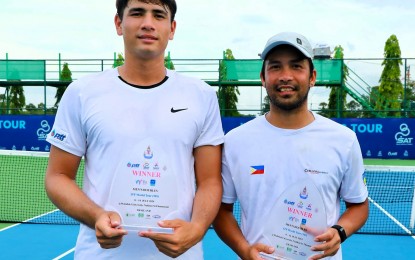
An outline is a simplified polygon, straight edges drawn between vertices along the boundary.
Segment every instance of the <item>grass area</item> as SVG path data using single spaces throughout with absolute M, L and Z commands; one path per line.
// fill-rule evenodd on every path
M 391 159 L 364 159 L 364 164 L 367 165 L 376 165 L 395 166 L 415 166 L 415 160 L 409 160 Z

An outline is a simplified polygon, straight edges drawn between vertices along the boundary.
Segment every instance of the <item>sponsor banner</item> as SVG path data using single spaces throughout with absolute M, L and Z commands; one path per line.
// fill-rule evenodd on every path
M 395 159 L 415 159 L 415 149 L 414 145 L 415 129 L 415 118 L 404 119 L 402 118 L 384 118 L 382 119 L 332 119 L 335 121 L 346 126 L 354 131 L 358 138 L 364 158 Z
M 234 128 L 239 126 L 253 119 L 255 117 L 222 117 L 222 124 L 223 130 L 225 134 Z
M 50 151 L 50 144 L 46 140 L 47 134 L 51 131 L 55 117 L 52 115 L 41 116 L 43 115 L 37 115 L 15 116 L 9 115 L 7 116 L 0 116 L 0 149 L 5 150 L 39 151 L 46 152 Z
M 364 159 L 365 158 L 392 159 L 415 159 L 415 149 L 414 145 L 415 131 L 415 118 L 393 118 L 371 119 L 361 119 L 355 118 L 339 119 L 335 118 L 333 120 L 349 128 L 355 132 L 359 141 Z M 223 117 L 222 120 L 223 128 L 226 133 L 235 127 L 239 126 L 254 118 L 250 117 L 231 118 Z
M 362 152 L 363 158 L 382 159 L 415 159 L 415 148 L 414 144 L 415 132 L 415 118 L 380 118 L 376 119 L 368 118 L 335 118 L 331 119 L 338 123 L 346 126 L 354 131 L 359 141 Z M 223 117 L 222 119 L 223 129 L 226 133 L 233 128 L 241 125 L 254 118 L 252 117 L 236 117 L 232 118 Z
M 415 149 L 414 145 L 415 131 L 415 118 L 406 119 L 402 118 L 368 119 L 351 119 L 332 119 L 335 121 L 346 126 L 355 132 L 359 141 L 364 159 L 365 158 L 394 159 L 415 159 Z M 40 116 L 35 115 L 27 116 L 0 116 L 0 149 L 7 150 L 50 151 L 50 145 L 45 140 L 47 135 L 52 129 L 54 119 L 54 115 Z M 253 119 L 253 117 L 222 117 L 222 124 L 225 133 Z

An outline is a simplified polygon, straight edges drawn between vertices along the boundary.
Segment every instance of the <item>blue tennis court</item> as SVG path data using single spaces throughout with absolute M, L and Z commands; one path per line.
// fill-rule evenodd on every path
M 24 224 L 19 224 L 0 231 L 0 243 L 3 247 L 0 251 L 0 259 L 64 259 L 66 260 L 73 259 L 73 248 L 75 244 L 78 229 L 77 225 Z M 415 248 L 415 237 L 405 236 L 371 235 L 355 234 L 346 241 L 343 245 L 343 259 L 403 259 L 413 259 L 413 252 Z M 210 229 L 203 240 L 203 244 L 206 260 L 228 260 L 237 259 L 236 255 L 224 244 L 220 240 L 216 235 L 215 230 Z
M 77 223 L 55 208 L 48 199 L 43 188 L 44 170 L 47 163 L 47 157 L 36 158 L 32 155 L 8 156 L 1 157 L 0 178 L 0 210 L 1 220 L 11 222 L 28 222 L 9 226 L 0 223 L 0 259 L 73 259 L 73 251 L 79 227 Z M 343 245 L 343 259 L 414 259 L 413 253 L 415 249 L 415 231 L 414 227 L 415 215 L 415 166 L 389 168 L 383 165 L 382 167 L 367 167 L 366 176 L 370 199 L 370 211 L 368 221 L 358 234 L 353 235 Z M 237 259 L 236 255 L 217 237 L 214 230 L 210 229 L 203 240 L 206 260 L 228 260 Z M 235 217 L 240 218 L 239 213 L 235 212 Z
M 24 223 L 10 226 L 0 230 L 0 243 L 2 246 L 0 253 L 0 259 L 73 259 L 74 247 L 79 227 L 78 225 L 36 224 L 29 224 Z M 413 252 L 415 248 L 415 236 L 401 235 L 385 235 L 355 234 L 348 239 L 343 245 L 343 259 L 413 259 Z M 405 225 L 400 222 L 408 222 L 409 218 L 397 220 L 392 214 L 400 214 L 397 210 L 393 208 L 394 203 L 388 203 L 376 202 L 371 198 L 370 209 L 370 214 L 376 217 L 376 221 L 381 222 L 385 228 L 385 232 L 391 232 L 403 234 L 407 232 Z M 209 229 L 203 240 L 203 244 L 206 260 L 220 260 L 237 259 L 237 257 L 217 236 L 213 229 Z M 56 210 L 35 219 L 38 221 L 64 217 L 60 211 Z M 371 225 L 377 224 L 368 222 L 361 230 L 370 230 Z M 400 207 L 403 205 L 395 205 Z

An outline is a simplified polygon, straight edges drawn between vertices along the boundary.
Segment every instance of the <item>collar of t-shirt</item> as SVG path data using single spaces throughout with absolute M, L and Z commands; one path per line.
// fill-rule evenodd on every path
M 166 77 L 161 81 L 158 83 L 151 85 L 147 86 L 143 86 L 130 83 L 125 80 L 120 76 L 118 76 L 119 79 L 125 83 L 133 87 L 141 89 L 150 89 L 155 88 L 161 85 L 167 81 L 169 77 L 168 76 L 164 76 Z

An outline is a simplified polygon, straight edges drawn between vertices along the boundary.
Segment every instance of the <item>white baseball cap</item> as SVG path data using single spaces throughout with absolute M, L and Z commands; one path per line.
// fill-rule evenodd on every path
M 287 44 L 292 46 L 296 48 L 300 51 L 307 57 L 312 59 L 313 57 L 313 50 L 310 43 L 309 42 L 303 35 L 297 33 L 291 32 L 284 32 L 277 34 L 270 38 L 266 44 L 264 49 L 260 56 L 262 60 L 264 60 L 269 52 L 274 48 L 280 45 Z

